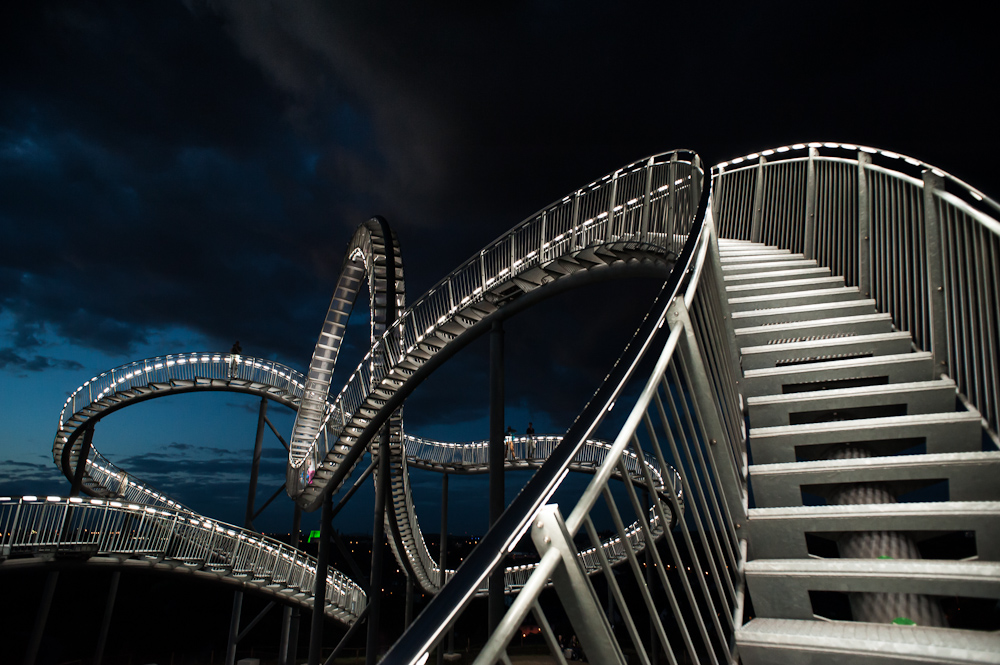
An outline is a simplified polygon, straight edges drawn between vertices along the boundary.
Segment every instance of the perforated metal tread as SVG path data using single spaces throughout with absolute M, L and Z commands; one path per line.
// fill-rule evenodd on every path
M 751 556 L 756 559 L 769 559 L 806 558 L 810 556 L 805 533 L 836 534 L 844 532 L 886 531 L 902 531 L 914 533 L 938 533 L 971 532 L 975 537 L 977 560 L 982 561 L 1000 561 L 1000 501 L 945 501 L 943 502 L 807 506 L 750 509 L 749 514 Z
M 903 559 L 809 559 L 758 559 L 745 563 L 746 579 L 757 616 L 766 618 L 811 619 L 813 614 L 809 591 L 903 593 L 995 599 L 1000 598 L 1000 562 Z
M 770 326 L 780 323 L 787 323 L 847 316 L 857 316 L 877 313 L 874 300 L 868 299 L 852 300 L 779 306 L 764 309 L 760 309 L 731 313 L 734 327 Z
M 872 357 L 835 360 L 806 364 L 748 370 L 744 372 L 744 392 L 747 397 L 780 394 L 787 391 L 782 387 L 852 379 L 885 377 L 887 383 L 907 383 L 932 380 L 933 376 L 933 363 L 931 353 L 917 352 Z
M 729 307 L 732 312 L 744 311 L 775 306 L 785 306 L 847 300 L 857 300 L 862 298 L 860 292 L 857 287 L 843 287 L 841 288 L 829 288 L 806 290 L 799 290 L 788 292 L 778 292 L 764 295 L 733 297 L 728 299 Z
M 881 313 L 870 313 L 861 315 L 834 317 L 814 320 L 741 327 L 735 328 L 737 347 L 757 346 L 772 343 L 781 343 L 797 341 L 816 337 L 833 335 L 844 336 L 885 333 L 891 332 L 892 324 L 890 315 Z
M 746 665 L 843 665 L 868 662 L 879 665 L 927 665 L 933 663 L 956 664 L 1000 664 L 1000 635 L 986 632 L 873 623 L 755 618 L 736 631 L 736 640 L 742 662 Z
M 812 268 L 798 268 L 787 270 L 767 269 L 757 272 L 729 275 L 724 275 L 724 281 L 727 286 L 732 285 L 768 282 L 786 281 L 795 278 L 804 279 L 811 278 L 830 277 L 830 268 L 814 267 Z
M 949 499 L 960 501 L 1000 501 L 1000 485 L 995 479 L 1000 477 L 1000 451 L 973 452 L 909 455 L 753 465 L 749 467 L 751 482 L 755 490 L 755 500 L 758 507 L 796 506 L 802 503 L 801 486 L 841 483 L 846 475 L 855 482 L 947 480 Z
M 751 428 L 790 425 L 791 414 L 802 414 L 820 410 L 831 411 L 855 408 L 898 404 L 906 407 L 906 415 L 954 411 L 956 403 L 956 388 L 953 381 L 945 377 L 939 380 L 887 384 L 881 385 L 753 396 L 747 398 L 747 408 Z
M 728 297 L 745 297 L 778 293 L 785 293 L 793 291 L 802 291 L 829 288 L 842 288 L 846 285 L 843 277 L 837 276 L 802 278 L 760 283 L 727 284 L 725 288 Z
M 796 461 L 796 455 L 808 455 L 810 448 L 839 443 L 859 443 L 875 448 L 874 455 L 884 454 L 875 446 L 887 446 L 904 450 L 918 444 L 915 441 L 922 439 L 928 453 L 973 452 L 981 450 L 981 420 L 978 413 L 964 412 L 923 414 L 799 425 L 793 425 L 750 429 L 749 437 L 753 445 L 751 452 L 755 464 L 761 464 Z

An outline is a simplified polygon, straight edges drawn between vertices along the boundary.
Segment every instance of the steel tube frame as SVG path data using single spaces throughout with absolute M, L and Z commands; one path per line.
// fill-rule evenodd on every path
M 502 321 L 495 321 L 490 334 L 489 404 L 490 449 L 489 480 L 489 524 L 491 528 L 499 519 L 505 509 L 504 482 L 504 465 L 507 452 L 505 441 L 504 396 L 504 330 Z M 491 633 L 497 628 L 504 611 L 504 569 L 501 558 L 500 565 L 490 575 L 488 603 L 488 628 Z

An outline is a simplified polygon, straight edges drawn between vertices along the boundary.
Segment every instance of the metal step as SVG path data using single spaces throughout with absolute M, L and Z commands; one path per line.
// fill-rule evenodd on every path
M 803 279 L 827 277 L 831 276 L 830 268 L 814 267 L 812 268 L 800 268 L 788 270 L 779 270 L 773 269 L 756 272 L 724 276 L 724 280 L 727 286 L 786 281 L 793 279 Z
M 1000 663 L 1000 634 L 980 631 L 852 622 L 755 618 L 737 630 L 735 637 L 741 662 L 745 665 L 842 665 L 852 663 L 871 663 L 875 665 L 927 665 L 934 663 L 947 665 Z
M 857 300 L 862 298 L 860 292 L 857 287 L 844 287 L 842 288 L 830 288 L 801 291 L 794 291 L 786 293 L 776 293 L 758 296 L 740 297 L 732 297 L 728 299 L 729 307 L 731 312 L 748 311 L 764 307 L 777 306 L 790 306 L 849 300 Z
M 890 484 L 902 493 L 937 482 L 944 481 L 948 483 L 948 500 L 953 501 L 1000 501 L 1000 484 L 994 480 L 1000 477 L 1000 451 L 985 451 L 970 453 L 946 453 L 923 455 L 903 455 L 841 460 L 820 460 L 779 464 L 757 464 L 750 466 L 750 481 L 753 486 L 755 503 L 758 508 L 773 508 L 781 506 L 802 506 L 802 487 L 809 488 L 810 492 L 822 495 L 826 489 L 839 485 L 847 480 L 858 483 L 882 482 Z
M 792 393 L 747 397 L 747 410 L 751 427 L 769 427 L 793 424 L 789 421 L 796 415 L 822 411 L 840 410 L 865 407 L 904 405 L 906 415 L 954 411 L 956 404 L 956 390 L 954 382 L 946 377 L 938 380 Z
M 829 361 L 847 359 L 853 357 L 865 357 L 908 353 L 911 349 L 912 339 L 907 332 L 891 332 L 868 335 L 860 335 L 815 339 L 804 341 L 768 344 L 757 346 L 745 347 L 741 349 L 741 366 L 745 370 L 802 364 L 818 361 Z
M 755 428 L 750 430 L 749 441 L 754 464 L 769 464 L 796 461 L 797 456 L 815 459 L 826 445 L 848 443 L 866 444 L 877 458 L 908 449 L 922 441 L 926 444 L 926 453 L 977 452 L 982 449 L 981 416 L 973 411 L 939 414 L 925 414 L 801 425 Z
M 724 268 L 728 266 L 749 263 L 778 261 L 779 262 L 805 260 L 803 253 L 792 253 L 788 251 L 776 253 L 763 252 L 755 253 L 750 251 L 746 252 L 741 252 L 737 254 L 720 253 L 720 261 Z
M 910 532 L 917 541 L 923 540 L 918 534 L 934 534 L 960 532 L 975 532 L 977 561 L 1000 561 L 1000 502 L 977 502 L 949 501 L 929 503 L 910 503 L 764 508 L 750 509 L 748 517 L 750 557 L 756 560 L 771 559 L 810 558 L 805 533 L 825 534 L 832 538 L 843 532 L 898 531 Z
M 782 306 L 732 313 L 733 326 L 737 328 L 773 325 L 777 324 L 822 319 L 834 317 L 857 316 L 872 314 L 876 313 L 875 300 L 865 299 L 856 300 Z
M 931 354 L 926 352 L 917 352 L 796 365 L 748 370 L 744 371 L 744 395 L 750 397 L 795 392 L 799 391 L 796 386 L 800 387 L 823 382 L 844 381 L 854 379 L 876 381 L 883 383 L 906 383 L 933 380 L 933 362 Z M 834 383 L 829 387 L 838 387 Z M 802 391 L 810 390 L 806 386 Z
M 818 267 L 815 260 L 800 259 L 794 260 L 789 258 L 780 260 L 768 261 L 753 261 L 734 263 L 730 262 L 722 263 L 722 267 L 723 271 L 726 276 L 743 274 L 790 270 L 798 270 Z
M 768 559 L 749 561 L 745 564 L 746 580 L 758 617 L 809 620 L 814 617 L 808 591 L 908 593 L 941 596 L 1000 599 L 1000 563 L 976 561 L 862 559 Z
M 827 337 L 850 336 L 891 332 L 892 326 L 891 316 L 882 312 L 862 315 L 828 318 L 814 320 L 735 328 L 736 343 L 739 348 L 776 343 L 781 343 Z
M 728 298 L 755 296 L 796 291 L 803 291 L 828 288 L 845 288 L 844 278 L 839 276 L 820 277 L 799 279 L 791 279 L 774 282 L 726 285 L 726 292 Z

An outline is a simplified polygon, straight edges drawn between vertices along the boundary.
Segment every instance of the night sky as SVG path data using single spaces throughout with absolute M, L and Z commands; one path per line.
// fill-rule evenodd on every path
M 60 406 L 71 391 L 96 374 L 132 360 L 185 351 L 226 351 L 239 338 L 245 353 L 306 368 L 352 231 L 374 213 L 386 217 L 400 237 L 409 303 L 489 241 L 547 204 L 635 159 L 674 148 L 696 149 L 709 164 L 765 148 L 805 141 L 845 141 L 893 150 L 928 161 L 997 197 L 996 46 L 977 5 L 941 4 L 932 12 L 886 3 L 571 3 L 365 3 L 160 0 L 145 2 L 7 2 L 0 24 L 0 494 L 66 494 L 69 486 L 51 459 Z M 231 394 L 199 394 L 155 400 L 117 412 L 98 425 L 95 446 L 111 460 L 209 517 L 242 523 L 258 399 Z M 508 321 L 508 422 L 521 433 L 531 419 L 539 432 L 564 432 L 633 332 L 658 285 L 639 281 L 595 286 L 557 298 Z M 483 341 L 467 349 L 416 391 L 404 409 L 407 432 L 460 442 L 487 437 L 487 347 Z M 453 532 L 482 533 L 486 524 L 485 477 L 453 480 Z M 436 530 L 440 479 L 420 472 L 413 477 L 423 526 Z M 365 307 L 359 304 L 337 373 L 346 378 L 367 345 Z M 268 433 L 259 498 L 267 498 L 283 481 L 285 452 Z M 365 493 L 339 524 L 345 531 L 370 531 Z M 256 522 L 264 530 L 285 530 L 291 503 L 286 499 Z M 288 438 L 292 412 L 272 405 L 271 418 Z M 523 474 L 511 474 L 509 495 L 525 480 Z

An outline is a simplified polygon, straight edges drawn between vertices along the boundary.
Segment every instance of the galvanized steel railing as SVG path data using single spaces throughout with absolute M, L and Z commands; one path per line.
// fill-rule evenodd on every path
M 707 191 L 693 230 L 663 292 L 607 380 L 546 462 L 464 563 L 455 576 L 387 655 L 385 663 L 423 662 L 479 585 L 523 536 L 529 532 L 542 558 L 476 661 L 483 664 L 505 659 L 504 649 L 528 613 L 533 611 L 556 661 L 564 662 L 556 637 L 536 598 L 551 580 L 591 662 L 624 663 L 623 645 L 630 644 L 642 663 L 650 663 L 650 648 L 662 648 L 676 663 L 675 652 L 684 651 L 693 662 L 729 661 L 734 631 L 742 623 L 744 540 L 740 535 L 747 509 L 745 435 L 736 385 L 738 360 L 734 355 L 725 310 L 724 289 L 710 216 L 706 218 Z M 574 454 L 634 380 L 645 384 L 640 397 L 632 406 L 625 425 L 583 495 L 564 522 L 558 506 L 545 504 L 564 478 Z M 600 540 L 591 512 L 603 496 L 641 599 L 637 605 L 628 603 L 599 546 Z M 647 548 L 645 569 L 630 544 L 622 513 L 633 515 L 647 542 L 654 537 L 643 518 L 650 510 L 668 524 L 677 516 L 676 525 L 663 534 L 670 558 L 662 559 L 658 548 Z M 623 621 L 613 630 L 585 573 L 603 571 Z M 656 481 L 643 461 L 651 456 L 661 468 L 672 465 L 679 473 L 663 494 L 656 492 Z M 583 528 L 594 549 L 590 561 L 580 561 L 574 539 Z M 627 490 L 623 509 L 608 483 L 617 470 Z M 642 473 L 641 481 L 625 469 L 624 455 L 635 455 Z M 652 375 L 636 373 L 642 359 L 657 358 Z M 674 614 L 669 620 L 653 595 L 666 597 Z M 646 620 L 654 627 L 652 641 L 638 629 Z M 682 514 L 680 495 L 688 497 Z
M 926 163 L 890 151 L 843 143 L 799 143 L 732 159 L 713 168 L 714 206 L 720 236 L 775 245 L 813 258 L 875 301 L 880 310 L 891 314 L 896 328 L 910 333 L 919 349 L 932 352 L 937 373 L 951 376 L 965 400 L 980 412 L 995 443 L 1000 426 L 1000 235 L 1000 205 L 966 183 Z
M 146 560 L 171 566 L 184 566 L 228 578 L 311 608 L 316 562 L 314 558 L 288 545 L 262 535 L 187 512 L 167 510 L 149 505 L 114 500 L 26 496 L 22 497 L 0 497 L 0 559 L 49 554 L 84 554 L 88 556 Z M 327 575 L 325 614 L 349 624 L 357 619 L 366 605 L 365 595 L 359 586 L 341 573 L 335 571 Z

